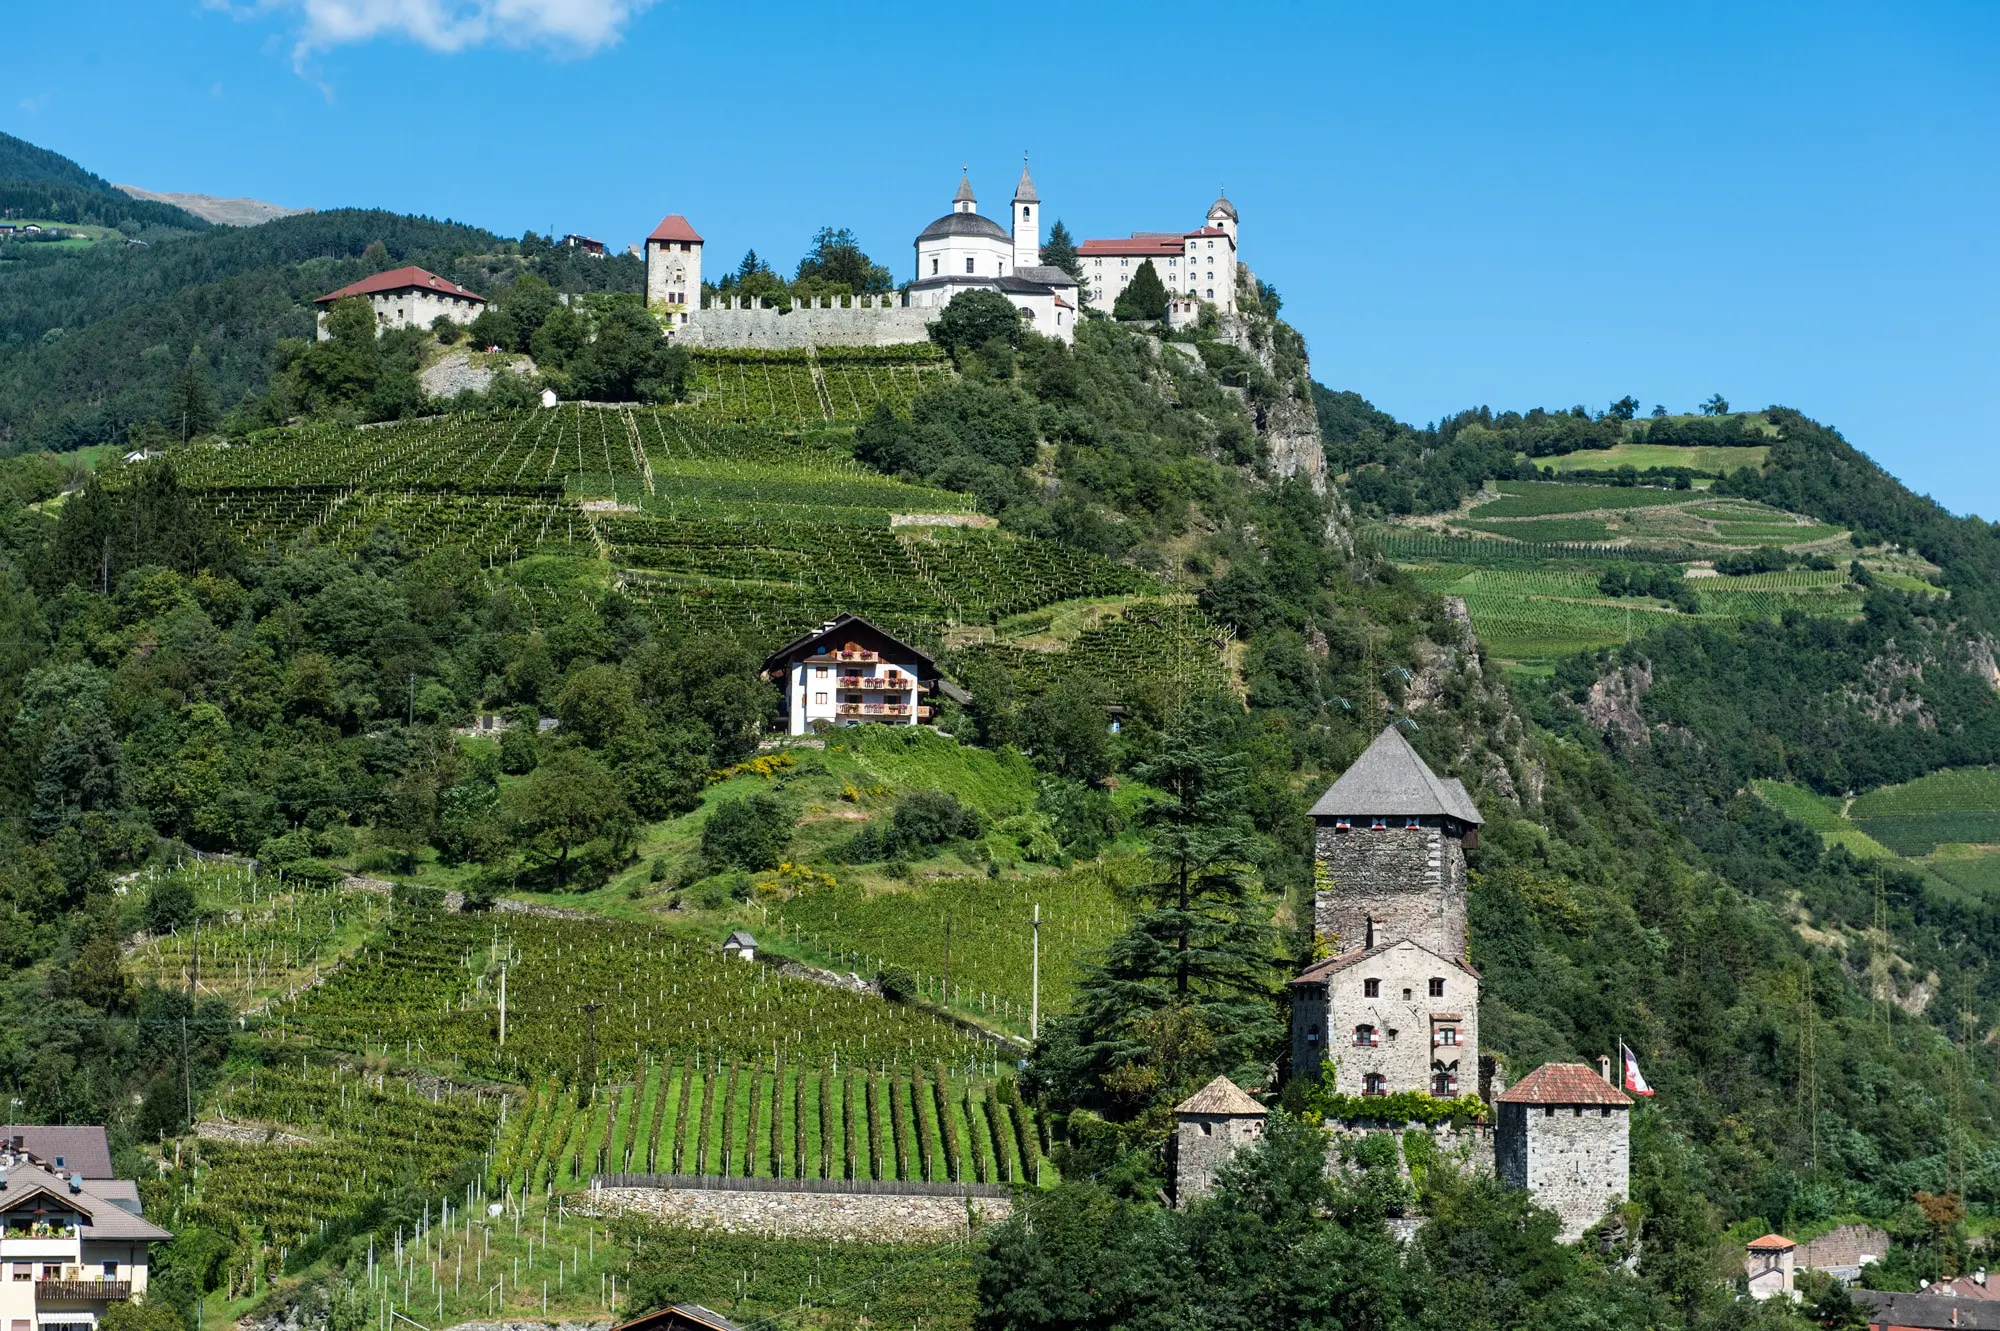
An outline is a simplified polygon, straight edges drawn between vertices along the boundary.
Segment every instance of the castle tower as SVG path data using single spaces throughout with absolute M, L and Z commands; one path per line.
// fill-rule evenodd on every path
M 1013 266 L 1016 271 L 1039 266 L 1039 212 L 1040 202 L 1024 156 L 1023 170 L 1012 201 Z
M 1406 938 L 1441 956 L 1460 961 L 1467 956 L 1465 850 L 1476 845 L 1482 818 L 1459 780 L 1438 778 L 1394 726 L 1389 726 L 1311 808 L 1322 884 L 1315 897 L 1315 939 L 1338 953 Z
M 1227 1078 L 1220 1076 L 1176 1107 L 1175 1204 L 1185 1207 L 1211 1189 L 1215 1169 L 1239 1150 L 1262 1138 L 1267 1110 Z
M 667 215 L 645 241 L 646 301 L 648 308 L 664 315 L 671 325 L 678 327 L 689 323 L 701 300 L 701 261 L 704 241 L 682 215 Z
M 1503 1183 L 1530 1191 L 1536 1204 L 1556 1212 L 1562 1221 L 1561 1242 L 1573 1242 L 1629 1194 L 1629 1114 L 1632 1100 L 1600 1074 L 1579 1063 L 1546 1063 L 1497 1096 L 1496 1170 Z

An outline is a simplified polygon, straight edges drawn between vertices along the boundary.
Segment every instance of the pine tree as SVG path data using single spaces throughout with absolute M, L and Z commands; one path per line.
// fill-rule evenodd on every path
M 1079 251 L 1074 239 L 1061 219 L 1057 219 L 1051 228 L 1048 238 L 1039 251 L 1040 264 L 1057 268 L 1081 282 L 1083 274 Z
M 1277 985 L 1275 934 L 1252 870 L 1259 846 L 1247 817 L 1248 770 L 1219 712 L 1190 707 L 1163 735 L 1156 758 L 1134 770 L 1138 778 L 1162 794 L 1142 814 L 1154 876 L 1138 890 L 1144 906 L 1086 975 L 1074 1015 L 1048 1041 L 1049 1065 L 1040 1071 L 1062 1097 L 1136 1114 L 1171 1102 L 1214 1075 L 1265 1064 L 1284 1034 L 1275 999 Z
M 1121 321 L 1143 320 L 1164 321 L 1168 315 L 1169 295 L 1150 259 L 1141 263 L 1132 280 L 1114 302 L 1114 316 Z
M 217 422 L 215 399 L 208 383 L 205 362 L 198 347 L 192 347 L 168 394 L 165 425 L 183 441 L 214 429 Z

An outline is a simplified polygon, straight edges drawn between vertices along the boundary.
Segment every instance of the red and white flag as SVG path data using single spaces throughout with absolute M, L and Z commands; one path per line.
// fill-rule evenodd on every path
M 1633 1052 L 1621 1043 L 1621 1051 L 1623 1070 L 1623 1086 L 1626 1091 L 1641 1096 L 1651 1096 L 1655 1093 L 1645 1080 Z

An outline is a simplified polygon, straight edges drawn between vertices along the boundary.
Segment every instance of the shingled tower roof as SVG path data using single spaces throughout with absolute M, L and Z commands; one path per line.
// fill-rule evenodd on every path
M 1544 1064 L 1495 1097 L 1496 1102 L 1548 1106 L 1575 1106 L 1588 1105 L 1629 1106 L 1633 1102 L 1625 1093 L 1609 1084 L 1599 1073 L 1583 1064 L 1550 1062 Z
M 1385 729 L 1309 811 L 1314 817 L 1443 816 L 1476 826 L 1484 822 L 1460 781 L 1437 777 L 1393 724 Z
M 1224 1076 L 1218 1076 L 1202 1089 L 1175 1107 L 1175 1113 L 1221 1115 L 1266 1116 L 1266 1109 Z

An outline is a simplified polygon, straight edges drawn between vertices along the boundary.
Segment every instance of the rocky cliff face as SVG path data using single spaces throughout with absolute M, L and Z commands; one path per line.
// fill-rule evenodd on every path
M 1217 339 L 1251 355 L 1270 382 L 1270 389 L 1248 393 L 1246 403 L 1264 446 L 1272 472 L 1283 479 L 1303 475 L 1319 494 L 1329 489 L 1323 444 L 1312 393 L 1310 364 L 1303 338 L 1288 325 L 1268 314 L 1249 312 L 1222 317 Z M 1349 555 L 1353 553 L 1352 518 L 1344 497 L 1335 490 L 1335 504 L 1328 533 Z

